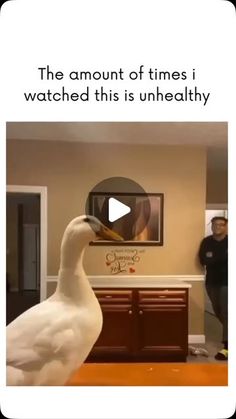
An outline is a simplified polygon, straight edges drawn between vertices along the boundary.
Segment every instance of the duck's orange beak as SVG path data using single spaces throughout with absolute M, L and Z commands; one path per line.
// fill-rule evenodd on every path
M 117 241 L 122 241 L 124 240 L 122 236 L 119 235 L 119 234 L 105 226 L 106 225 L 101 224 L 101 228 L 100 229 L 97 233 L 97 236 L 101 239 Z

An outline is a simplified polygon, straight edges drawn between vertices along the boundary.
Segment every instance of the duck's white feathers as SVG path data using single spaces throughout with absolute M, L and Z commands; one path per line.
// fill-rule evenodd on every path
M 71 221 L 67 227 L 62 238 L 60 266 L 56 291 L 50 298 L 28 310 L 7 326 L 7 385 L 64 385 L 76 369 L 83 363 L 100 334 L 102 326 L 102 314 L 100 306 L 85 274 L 82 264 L 84 249 L 89 242 L 96 239 L 102 224 L 94 217 L 80 216 Z M 108 229 L 106 229 L 106 237 L 108 234 Z
M 63 385 L 70 376 L 72 372 L 82 364 L 86 358 L 91 348 L 95 342 L 101 330 L 102 324 L 102 319 L 99 306 L 94 299 L 91 316 L 91 305 L 82 307 L 75 304 L 68 299 L 62 300 L 49 299 L 44 302 L 33 307 L 19 317 L 8 326 L 7 331 L 7 368 L 10 367 L 8 375 L 9 379 L 8 385 Z

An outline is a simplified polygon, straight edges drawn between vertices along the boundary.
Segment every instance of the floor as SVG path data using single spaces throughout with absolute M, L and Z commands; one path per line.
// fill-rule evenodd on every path
M 205 332 L 206 344 L 192 344 L 190 345 L 196 348 L 202 348 L 206 349 L 209 355 L 208 357 L 202 355 L 198 355 L 194 356 L 189 354 L 188 359 L 187 357 L 187 362 L 196 363 L 212 363 L 216 364 L 228 363 L 225 361 L 219 361 L 215 360 L 214 356 L 222 347 L 221 341 L 222 337 L 222 328 L 220 323 L 214 314 L 210 304 L 208 300 L 206 300 L 205 323 Z

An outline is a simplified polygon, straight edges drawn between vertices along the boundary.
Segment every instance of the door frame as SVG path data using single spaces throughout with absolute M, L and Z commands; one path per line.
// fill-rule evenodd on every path
M 22 193 L 35 194 L 40 195 L 40 301 L 46 300 L 47 294 L 47 261 L 47 187 L 43 186 L 14 185 L 7 185 L 6 192 L 9 193 Z

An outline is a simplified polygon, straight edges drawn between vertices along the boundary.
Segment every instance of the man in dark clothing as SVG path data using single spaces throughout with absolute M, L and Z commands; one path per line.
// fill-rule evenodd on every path
M 219 360 L 228 360 L 228 243 L 227 228 L 228 222 L 226 218 L 218 216 L 211 219 L 213 235 L 204 238 L 201 243 L 199 251 L 199 258 L 202 265 L 206 267 L 206 289 L 215 314 L 223 326 L 223 337 L 222 342 L 225 347 L 216 354 L 215 358 Z

